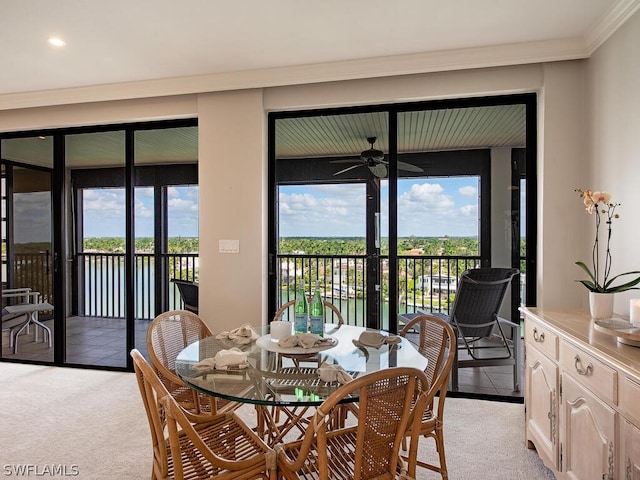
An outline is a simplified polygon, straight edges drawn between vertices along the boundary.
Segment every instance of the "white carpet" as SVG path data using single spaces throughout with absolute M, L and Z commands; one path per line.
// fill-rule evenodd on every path
M 18 476 L 18 469 L 30 469 L 30 476 L 54 478 L 77 473 L 75 478 L 91 480 L 149 479 L 151 470 L 151 440 L 145 413 L 134 375 L 125 373 L 4 363 L 0 363 L 0 429 L 0 475 Z M 554 479 L 553 475 L 544 467 L 535 452 L 526 448 L 524 440 L 524 405 L 453 398 L 447 398 L 445 437 L 449 475 L 452 480 L 481 479 Z M 420 455 L 425 458 L 434 455 L 433 442 L 422 440 Z M 420 479 L 440 478 L 436 474 L 420 472 Z M 251 407 L 246 407 L 245 414 L 252 414 Z

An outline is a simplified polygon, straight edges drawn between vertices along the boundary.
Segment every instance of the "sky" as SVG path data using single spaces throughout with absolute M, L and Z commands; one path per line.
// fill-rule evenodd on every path
M 478 236 L 478 177 L 453 177 L 452 178 L 408 179 L 398 181 L 398 236 Z M 327 185 L 281 186 L 279 192 L 280 237 L 308 236 L 319 237 L 365 237 L 365 184 L 334 184 Z M 124 207 L 124 189 L 92 189 L 84 191 L 84 237 L 125 237 Z M 47 192 L 27 194 L 16 204 L 16 243 L 48 241 L 51 230 L 50 197 Z M 170 187 L 168 191 L 169 199 L 169 237 L 198 237 L 198 187 Z M 136 188 L 136 206 L 135 229 L 137 237 L 153 237 L 153 190 L 149 188 Z M 388 236 L 388 194 L 387 181 L 382 181 L 382 237 Z
M 124 189 L 117 189 L 89 189 L 84 191 L 84 237 L 125 237 L 125 232 L 125 193 Z M 198 237 L 198 187 L 168 187 L 168 194 L 169 237 Z M 153 188 L 137 188 L 135 198 L 135 237 L 153 237 Z
M 478 177 L 456 177 L 431 179 L 407 179 L 398 181 L 398 236 L 478 236 Z M 281 186 L 279 193 L 279 225 L 281 237 L 309 236 L 320 237 L 326 236 L 365 237 L 365 184 L 335 184 L 331 185 Z M 388 232 L 388 205 L 389 199 L 387 182 L 383 181 L 382 190 L 381 229 L 383 238 Z

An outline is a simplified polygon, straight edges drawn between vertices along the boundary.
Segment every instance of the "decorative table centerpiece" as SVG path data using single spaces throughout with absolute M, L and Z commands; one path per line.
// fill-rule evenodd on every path
M 592 270 L 583 261 L 574 262 L 589 276 L 588 280 L 579 280 L 589 291 L 591 317 L 596 319 L 609 318 L 613 315 L 613 301 L 615 293 L 640 288 L 635 286 L 640 283 L 640 271 L 632 271 L 619 274 L 611 277 L 612 256 L 610 248 L 613 220 L 619 218 L 619 214 L 615 210 L 621 205 L 617 202 L 611 202 L 611 194 L 607 192 L 595 192 L 591 190 L 576 189 L 583 201 L 587 213 L 594 216 L 595 224 L 595 237 L 592 252 Z M 603 218 L 606 225 L 606 246 L 603 263 L 601 264 L 599 239 L 601 222 Z M 633 279 L 621 284 L 613 285 L 620 277 L 635 275 Z

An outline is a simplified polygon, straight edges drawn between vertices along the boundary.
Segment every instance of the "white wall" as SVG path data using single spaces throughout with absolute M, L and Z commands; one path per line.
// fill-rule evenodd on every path
M 107 102 L 103 102 L 10 110 L 0 110 L 0 132 L 6 132 L 77 126 L 111 124 L 185 118 L 194 118 L 197 114 L 197 95 L 192 95 L 136 100 L 127 100 Z
M 618 211 L 621 217 L 615 221 L 611 244 L 613 263 L 612 274 L 640 269 L 640 214 L 638 210 L 640 203 L 640 190 L 637 185 L 640 178 L 640 12 L 636 12 L 586 63 L 585 75 L 586 93 L 585 97 L 587 125 L 585 143 L 588 155 L 585 159 L 587 173 L 582 186 L 598 190 L 605 190 L 612 193 L 612 200 L 622 204 Z M 640 291 L 636 290 L 616 295 L 614 311 L 624 316 L 629 316 L 629 298 L 640 298 Z M 590 237 L 593 233 L 593 220 L 588 214 L 582 214 L 580 220 Z M 582 251 L 584 260 L 588 263 L 590 242 L 582 242 L 589 244 Z
M 538 230 L 538 276 L 537 280 L 538 306 L 546 308 L 576 308 L 582 306 L 584 294 L 575 280 L 580 273 L 574 263 L 583 238 L 580 228 L 580 209 L 574 190 L 583 184 L 587 169 L 584 148 L 584 121 L 582 81 L 583 75 L 583 61 L 548 63 L 544 67 L 544 85 L 540 97 L 540 114 L 538 129 Z
M 266 126 L 261 90 L 214 93 L 200 95 L 198 103 L 199 129 L 199 166 L 200 218 L 199 223 L 200 245 L 200 314 L 214 331 L 228 330 L 245 323 L 256 324 L 264 320 L 266 297 L 266 164 Z M 239 240 L 239 253 L 220 253 L 219 240 Z

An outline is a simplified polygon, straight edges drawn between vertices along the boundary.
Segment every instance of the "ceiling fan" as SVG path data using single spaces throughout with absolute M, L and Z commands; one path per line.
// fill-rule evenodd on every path
M 378 137 L 368 137 L 367 140 L 370 144 L 370 148 L 360 153 L 360 158 L 335 160 L 329 163 L 357 163 L 333 174 L 336 176 L 342 174 L 359 167 L 363 166 L 367 166 L 373 175 L 380 178 L 386 177 L 388 173 L 388 162 L 384 157 L 384 153 L 373 147 Z M 419 173 L 425 170 L 415 165 L 400 161 L 397 161 L 397 169 Z

